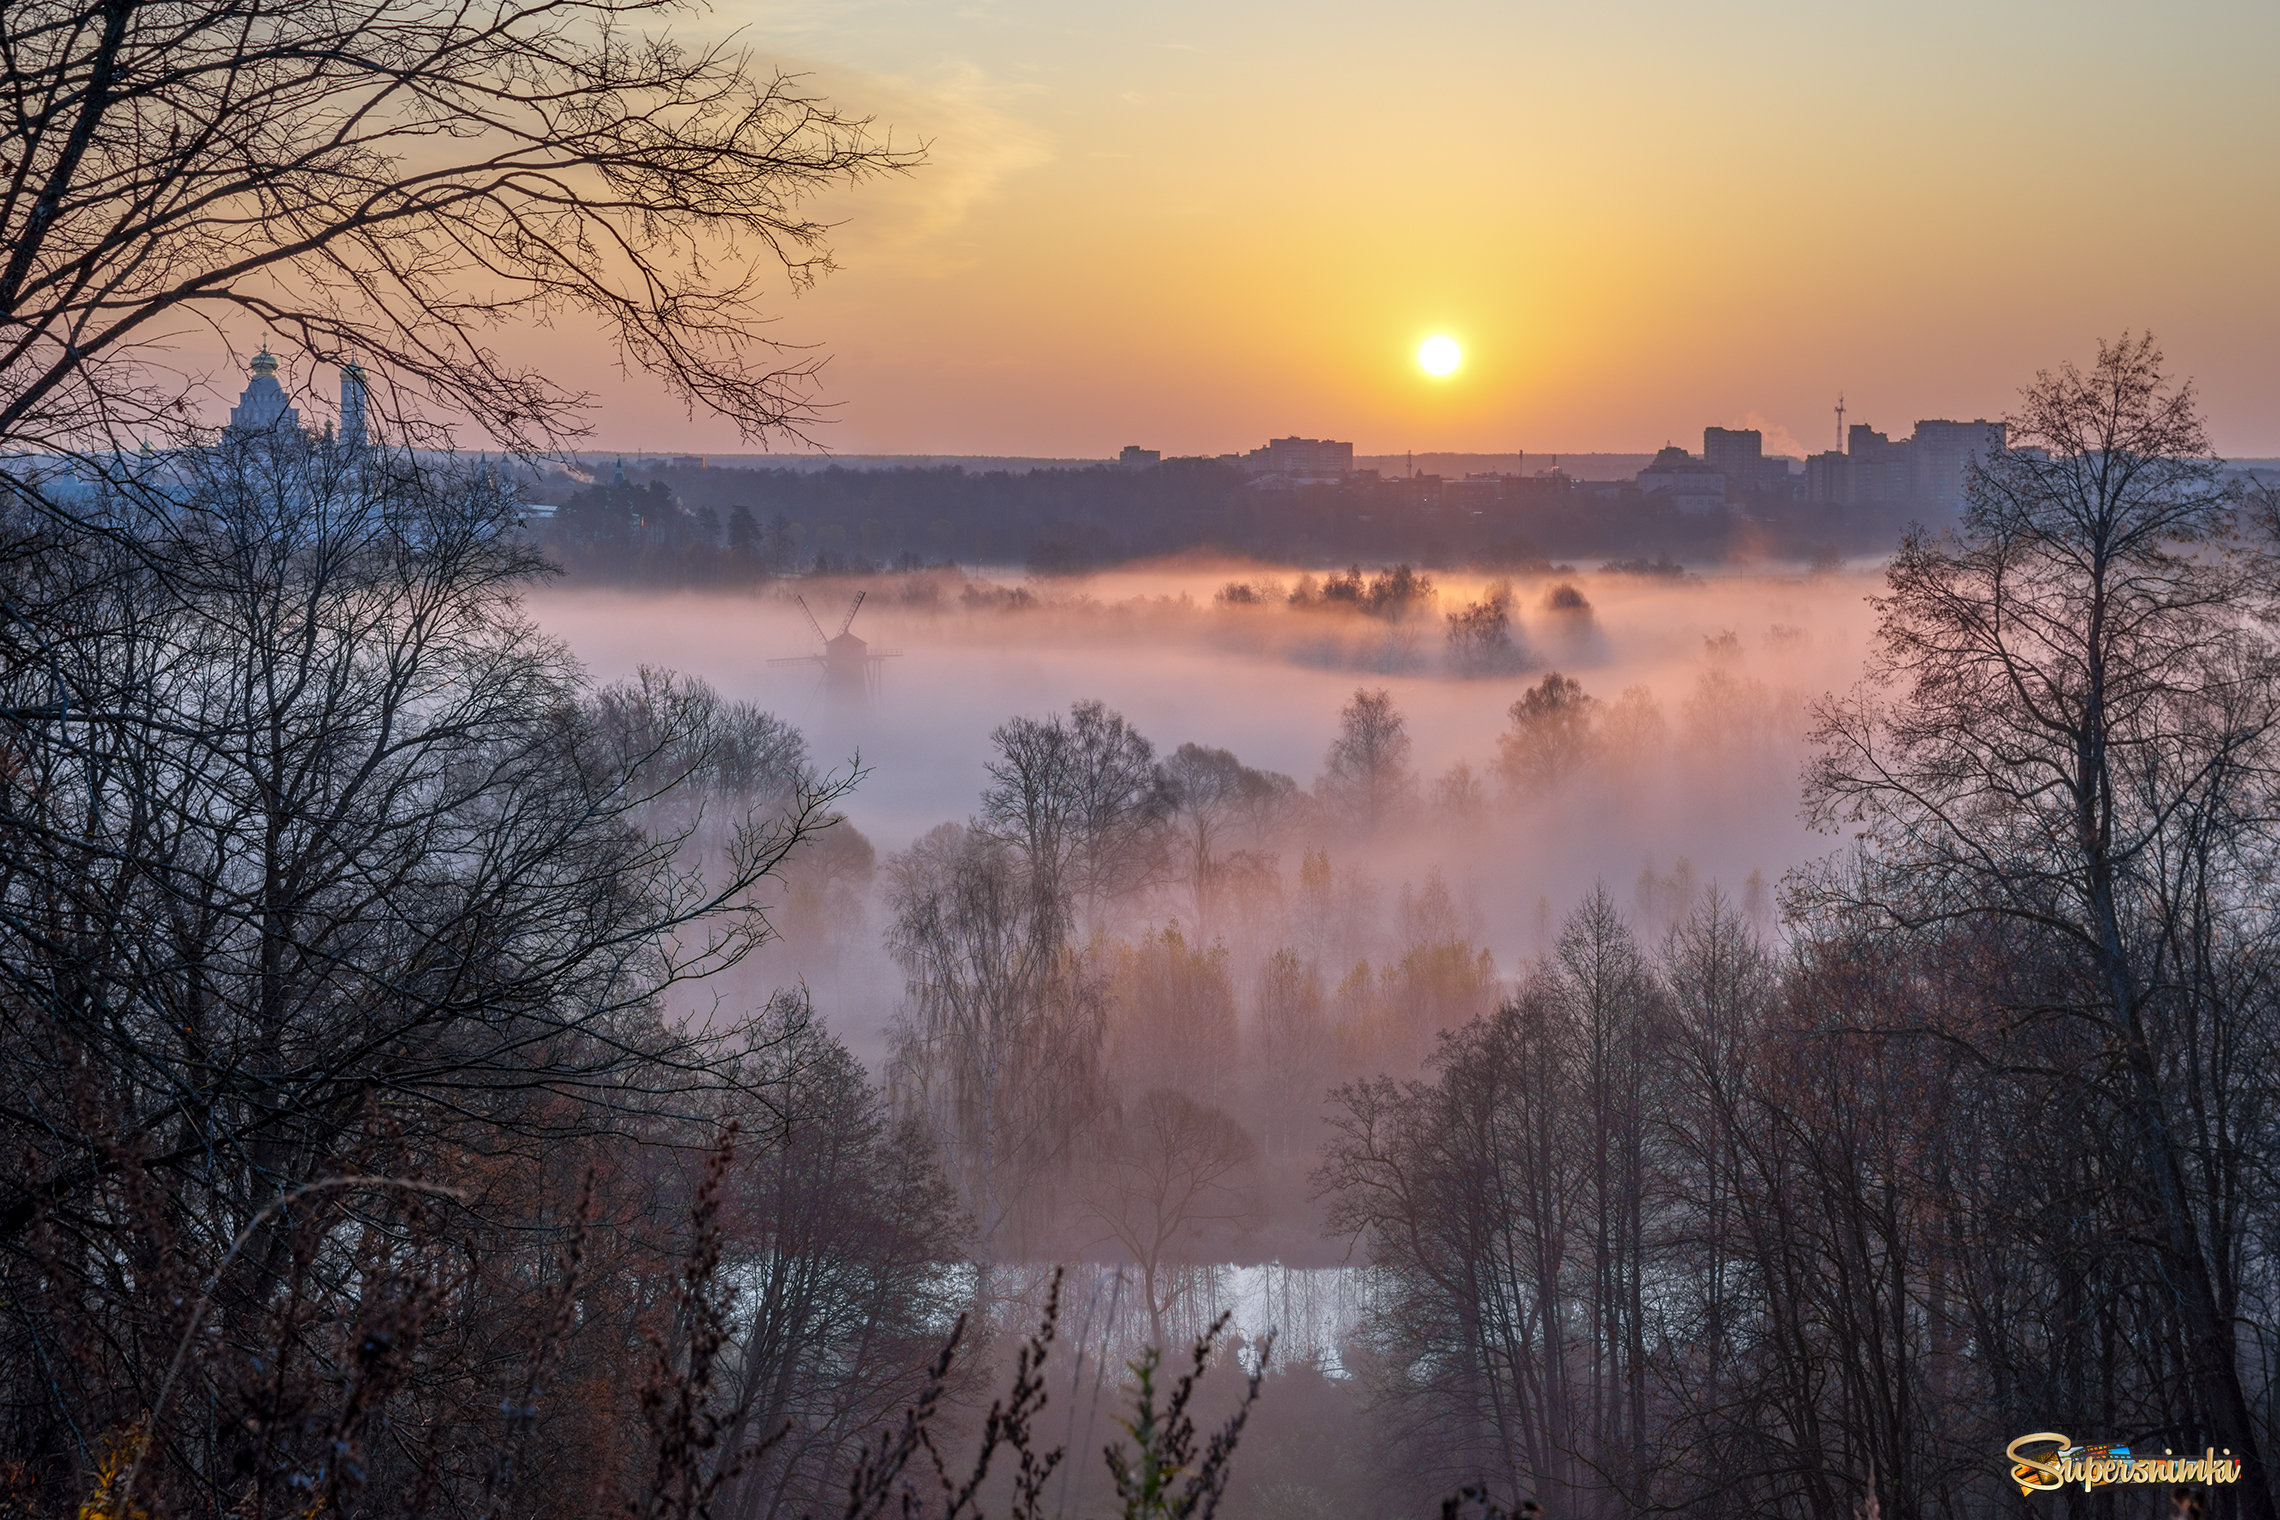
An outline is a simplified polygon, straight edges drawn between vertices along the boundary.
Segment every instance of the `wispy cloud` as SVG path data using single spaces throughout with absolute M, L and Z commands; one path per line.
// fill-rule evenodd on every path
M 1009 180 L 1054 158 L 1044 134 L 1013 109 L 1024 89 L 1001 83 L 971 63 L 951 61 L 921 77 L 862 72 L 828 65 L 807 68 L 811 81 L 839 105 L 874 117 L 879 131 L 899 148 L 924 150 L 923 161 L 908 173 L 873 181 L 829 200 L 826 213 L 843 225 L 834 239 L 843 255 L 876 267 L 882 264 L 936 272 L 962 264 L 957 238 L 976 210 L 998 195 Z

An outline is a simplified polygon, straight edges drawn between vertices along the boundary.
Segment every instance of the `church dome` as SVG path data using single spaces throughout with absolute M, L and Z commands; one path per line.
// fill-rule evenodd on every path
M 231 410 L 229 427 L 238 432 L 259 432 L 279 427 L 298 427 L 298 414 L 276 376 L 278 361 L 264 345 L 250 363 L 251 377 L 237 405 Z

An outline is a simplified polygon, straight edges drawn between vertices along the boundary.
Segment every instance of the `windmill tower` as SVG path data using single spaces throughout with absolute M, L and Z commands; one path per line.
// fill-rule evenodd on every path
M 873 650 L 865 640 L 851 632 L 851 624 L 867 593 L 857 592 L 836 634 L 827 635 L 802 596 L 795 598 L 821 645 L 818 654 L 771 659 L 770 665 L 814 664 L 820 667 L 824 693 L 832 698 L 867 699 L 877 694 L 881 666 L 886 659 L 899 656 L 900 650 Z

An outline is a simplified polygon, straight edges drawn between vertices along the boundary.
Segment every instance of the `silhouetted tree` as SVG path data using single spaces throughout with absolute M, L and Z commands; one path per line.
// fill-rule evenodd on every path
M 1430 1475 L 1450 1484 L 1491 1479 L 1502 1492 L 1571 1491 L 1578 1483 L 1571 1377 L 1580 1371 L 1570 1340 L 1582 1330 L 1575 1260 L 1580 1185 L 1575 1170 L 1572 1043 L 1550 1005 L 1537 999 L 1513 1001 L 1452 1037 L 1436 1058 L 1440 1078 L 1431 1084 L 1377 1078 L 1340 1090 L 1318 1180 L 1330 1198 L 1329 1227 L 1366 1239 L 1380 1299 L 1363 1337 L 1386 1374 L 1378 1390 L 1390 1429 Z
M 1571 775 L 1589 758 L 1594 738 L 1594 725 L 1601 703 L 1586 694 L 1579 682 L 1555 671 L 1550 673 L 1509 707 L 1509 729 L 1499 737 L 1496 769 L 1508 789 L 1516 793 L 1540 791 Z
M 911 1117 L 896 1118 L 849 1051 L 817 1024 L 804 991 L 777 994 L 759 1022 L 765 1037 L 749 1080 L 766 1105 L 767 1126 L 746 1146 L 722 1193 L 724 1261 L 739 1290 L 729 1309 L 734 1339 L 720 1381 L 735 1393 L 736 1419 L 722 1434 L 722 1449 L 742 1467 L 719 1512 L 748 1520 L 815 1513 L 838 1500 L 865 1438 L 919 1392 L 944 1330 L 957 1316 L 954 1280 L 943 1268 L 965 1249 L 954 1196 L 938 1173 L 930 1140 Z
M 2055 974 L 2024 1009 L 2059 1038 L 2088 1038 L 2108 1055 L 2111 1077 L 2092 1088 L 2136 1143 L 2132 1184 L 2148 1196 L 2178 1359 L 2217 1444 L 2259 1455 L 2271 1446 L 2240 1371 L 2236 1168 L 2248 1164 L 2235 1133 L 2200 1116 L 2227 1110 L 2243 1028 L 2242 970 L 2269 954 L 2275 923 L 2264 894 L 2238 890 L 2273 861 L 2269 813 L 2280 724 L 2280 646 L 2273 634 L 2280 574 L 2266 537 L 2243 531 L 2236 498 L 2212 460 L 2190 387 L 2171 383 L 2152 339 L 2123 337 L 2086 373 L 2068 365 L 2027 389 L 2008 451 L 1975 468 L 1960 525 L 1948 537 L 1911 533 L 1891 565 L 1872 670 L 1858 693 L 1822 708 L 1810 795 L 1817 818 L 1861 828 L 1871 869 L 1827 878 L 1819 897 L 1829 910 L 1906 934 L 1977 916 L 2001 920 L 2048 944 Z M 2273 1515 L 2269 1475 L 2252 1455 L 2243 1513 Z
M 1472 678 L 1502 675 L 1523 668 L 1527 657 L 1512 636 L 1510 613 L 1511 591 L 1508 585 L 1500 581 L 1486 590 L 1482 598 L 1447 616 L 1446 640 L 1451 666 L 1458 674 Z
M 1256 1155 L 1254 1141 L 1233 1116 L 1173 1088 L 1153 1088 L 1128 1105 L 1104 1138 L 1088 1198 L 1089 1210 L 1111 1240 L 1130 1254 L 1139 1268 L 1152 1345 L 1162 1344 L 1165 1318 L 1183 1295 L 1177 1280 L 1177 1267 L 1227 1251 L 1227 1232 L 1257 1218 L 1258 1206 L 1245 1173 Z
M 682 399 L 730 418 L 750 437 L 799 431 L 817 361 L 756 335 L 771 277 L 799 286 L 829 267 L 824 224 L 799 209 L 809 195 L 909 162 L 791 78 L 765 69 L 735 43 L 700 44 L 640 30 L 669 13 L 651 0 L 587 0 L 573 11 L 517 0 L 474 13 L 446 4 L 257 4 L 250 0 L 23 0 L 0 12 L 0 113 L 10 147 L 0 206 L 0 449 L 103 451 L 187 430 L 194 391 L 150 354 L 157 335 L 192 324 L 229 333 L 248 323 L 287 336 L 319 363 L 362 362 L 391 411 L 462 417 L 512 447 L 549 443 L 575 431 L 580 394 L 503 356 L 490 332 L 501 321 L 591 320 L 613 349 Z
M 374 1447 L 393 1481 L 463 1485 L 471 1408 L 496 1409 L 499 1346 L 547 1315 L 531 1250 L 557 1238 L 578 1162 L 625 1168 L 638 1141 L 696 1143 L 724 1107 L 753 1096 L 744 1065 L 772 1036 L 732 1015 L 704 1025 L 675 1016 L 675 988 L 736 964 L 771 932 L 757 896 L 843 790 L 797 764 L 765 782 L 731 756 L 765 723 L 660 677 L 644 722 L 628 724 L 521 615 L 515 597 L 539 568 L 490 474 L 275 432 L 144 464 L 133 494 L 89 493 L 71 517 L 10 521 L 25 553 L 0 559 L 15 617 L 0 635 L 0 1040 L 0 1129 L 14 1163 L 0 1191 L 0 1271 L 13 1312 L 0 1351 L 13 1458 L 51 1494 L 79 1489 L 91 1432 L 148 1441 L 144 1492 L 173 1510 L 258 1512 L 322 1464 L 325 1425 L 405 1414 L 421 1441 Z M 355 1402 L 328 1401 L 323 1381 L 347 1348 L 371 1359 Z M 639 1180 L 609 1201 L 618 1218 L 646 1208 Z M 77 1370 L 54 1381 L 60 1335 Z
M 977 829 L 944 824 L 889 860 L 890 950 L 906 973 L 907 1006 L 895 1040 L 896 1101 L 928 1124 L 971 1219 L 985 1267 L 1028 1249 L 1048 1223 L 1051 1185 L 1064 1174 L 1072 1145 L 1106 1109 L 1101 1060 L 1106 999 L 1097 974 L 1067 937 L 1069 907 L 1012 843 Z
M 1290 777 L 1245 766 L 1231 751 L 1187 742 L 1163 763 L 1162 772 L 1171 825 L 1178 838 L 1181 870 L 1186 878 L 1194 921 L 1200 930 L 1210 925 L 1215 897 L 1223 881 L 1252 875 L 1266 862 L 1264 848 L 1297 799 L 1297 785 Z
M 998 755 L 987 764 L 992 783 L 982 796 L 981 822 L 1021 850 L 1042 910 L 1061 898 L 1087 912 L 1156 880 L 1165 856 L 1164 820 L 1170 804 L 1168 789 L 1155 764 L 1153 745 L 1118 715 L 1096 700 L 1072 704 L 1068 718 L 1015 718 L 992 732 Z
M 1412 746 L 1404 721 L 1386 690 L 1359 689 L 1340 714 L 1341 731 L 1329 750 L 1318 789 L 1331 807 L 1367 831 L 1396 818 L 1412 800 L 1414 777 L 1409 763 Z

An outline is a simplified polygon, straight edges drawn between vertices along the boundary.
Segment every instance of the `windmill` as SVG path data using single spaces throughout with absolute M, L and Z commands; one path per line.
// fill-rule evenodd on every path
M 821 668 L 824 693 L 835 698 L 868 698 L 876 693 L 882 661 L 900 655 L 900 650 L 872 650 L 866 641 L 850 631 L 851 624 L 867 593 L 856 593 L 836 635 L 827 635 L 802 596 L 794 596 L 820 643 L 819 654 L 770 659 L 770 665 L 815 664 Z

